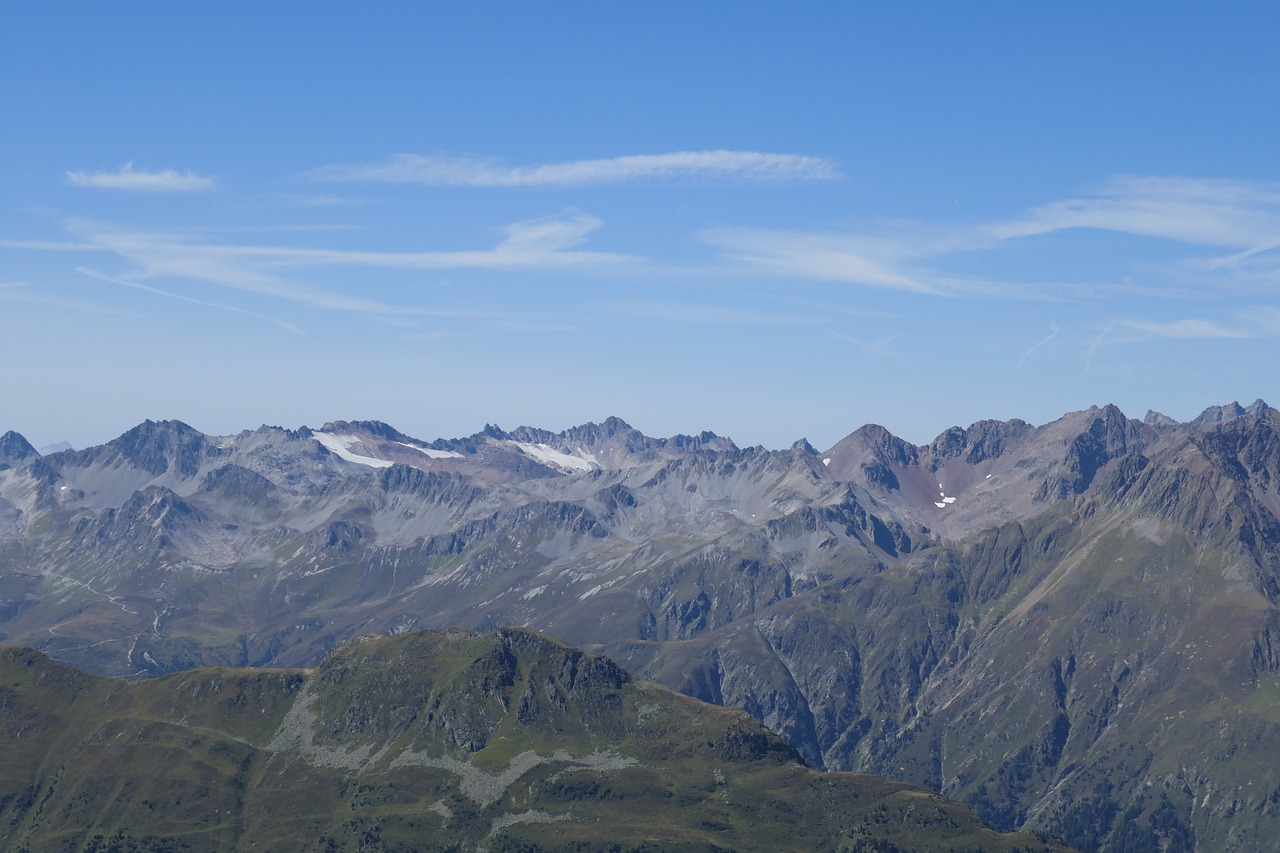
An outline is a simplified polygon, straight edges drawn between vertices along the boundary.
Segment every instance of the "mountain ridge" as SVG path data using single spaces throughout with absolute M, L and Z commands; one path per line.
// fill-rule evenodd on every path
M 813 773 L 798 763 L 795 751 L 745 714 L 702 704 L 631 676 L 612 662 L 523 630 L 501 629 L 494 632 L 415 632 L 349 641 L 308 670 L 207 668 L 126 684 L 80 673 L 31 651 L 0 646 L 0 727 L 9 749 L 0 773 L 0 839 L 8 849 L 261 850 L 511 850 L 608 849 L 693 851 L 815 849 L 947 851 L 957 849 L 1054 853 L 1068 848 L 1027 834 L 1003 835 L 984 828 L 968 808 L 922 789 L 869 776 Z

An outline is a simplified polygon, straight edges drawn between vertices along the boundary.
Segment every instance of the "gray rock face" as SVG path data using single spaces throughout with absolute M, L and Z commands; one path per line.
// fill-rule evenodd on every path
M 21 435 L 13 431 L 9 431 L 0 436 L 0 468 L 9 468 L 23 463 L 35 458 L 39 455 L 33 446 Z
M 1088 850 L 1171 844 L 1185 836 L 1204 849 L 1252 849 L 1274 829 L 1269 797 L 1280 788 L 1280 755 L 1251 744 L 1280 742 L 1270 691 L 1280 690 L 1276 637 L 1280 635 L 1280 414 L 1261 402 L 1213 408 L 1188 425 L 1157 416 L 1133 421 L 1113 406 L 1072 413 L 1046 426 L 985 420 L 916 447 L 875 426 L 863 427 L 823 453 L 802 442 L 783 452 L 741 447 L 715 434 L 648 438 L 617 418 L 560 432 L 491 426 L 471 437 L 423 442 L 375 421 L 334 421 L 317 430 L 269 427 L 218 438 L 176 422 L 145 423 L 102 447 L 41 457 L 11 432 L 0 441 L 0 636 L 104 674 L 158 674 L 201 664 L 309 666 L 347 638 L 418 628 L 527 626 L 609 655 L 636 672 L 700 698 L 745 709 L 779 733 L 815 768 L 870 771 L 917 781 L 968 801 L 1000 828 L 1043 827 Z

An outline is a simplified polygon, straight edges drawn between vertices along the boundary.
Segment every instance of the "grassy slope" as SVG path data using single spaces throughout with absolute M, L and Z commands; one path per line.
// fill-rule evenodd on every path
M 706 705 L 628 676 L 610 663 L 522 631 L 483 635 L 414 634 L 350 643 L 312 671 L 205 669 L 146 682 L 89 677 L 22 648 L 0 650 L 0 734 L 8 752 L 0 767 L 0 846 L 13 850 L 627 850 L 1061 850 L 1024 834 L 1003 835 L 984 828 L 967 807 L 922 789 L 869 776 L 816 773 L 797 764 L 790 748 L 740 712 Z

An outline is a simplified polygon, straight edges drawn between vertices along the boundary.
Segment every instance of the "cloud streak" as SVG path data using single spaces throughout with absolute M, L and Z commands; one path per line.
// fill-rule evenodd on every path
M 238 314 L 265 321 L 297 334 L 302 334 L 302 330 L 293 324 L 236 306 L 211 302 L 173 293 L 136 282 L 105 275 L 84 267 L 77 267 L 76 271 L 91 278 L 171 299 Z
M 942 295 L 944 290 L 916 276 L 903 267 L 914 251 L 902 243 L 863 236 L 737 228 L 721 228 L 703 232 L 703 239 L 721 251 L 722 258 L 763 273 L 842 282 L 927 294 Z
M 96 189 L 147 192 L 193 192 L 209 190 L 215 187 L 215 179 L 188 171 L 181 172 L 171 169 L 160 171 L 150 171 L 143 169 L 134 169 L 131 161 L 114 172 L 99 172 L 69 171 L 65 173 L 65 181 L 72 186 Z
M 816 324 L 824 321 L 804 317 L 718 305 L 656 300 L 613 301 L 606 306 L 630 318 L 643 318 L 663 322 L 701 326 L 756 327 Z
M 907 360 L 897 353 L 890 349 L 890 345 L 900 337 L 896 335 L 885 337 L 875 341 L 868 341 L 841 333 L 833 333 L 836 338 L 856 346 L 876 360 L 892 359 L 907 365 Z
M 0 282 L 0 301 L 39 305 L 83 313 L 106 316 L 126 316 L 128 312 L 108 307 L 44 294 L 33 288 L 29 282 Z
M 625 156 L 511 167 L 493 159 L 436 155 L 394 154 L 381 163 L 326 166 L 312 171 L 310 177 L 321 180 L 493 188 L 539 187 L 548 188 L 619 184 L 638 181 L 688 178 L 762 182 L 832 180 L 842 176 L 833 160 L 796 154 L 725 150 L 708 150 Z
M 1274 247 L 1280 234 L 1280 186 L 1216 179 L 1119 176 L 1095 193 L 1040 206 L 1021 218 L 992 226 L 990 231 L 1002 241 L 1075 228 L 1090 228 L 1207 246 L 1246 250 L 1243 257 Z
M 1021 369 L 1025 363 L 1035 352 L 1049 343 L 1059 335 L 1060 329 L 1056 322 L 1051 322 L 1049 334 L 1035 343 L 1029 348 L 1025 352 L 1015 366 L 1015 371 Z
M 331 310 L 382 316 L 493 317 L 493 312 L 398 306 L 362 296 L 320 289 L 306 281 L 309 275 L 330 268 L 377 269 L 410 271 L 469 270 L 536 270 L 617 269 L 643 265 L 643 257 L 586 251 L 579 248 L 602 223 L 589 215 L 571 212 L 562 215 L 516 222 L 505 227 L 503 239 L 490 249 L 454 251 L 386 252 L 218 242 L 212 235 L 122 228 L 94 222 L 72 221 L 68 226 L 76 242 L 29 241 L 2 241 L 0 246 L 41 251 L 112 254 L 128 263 L 125 269 L 111 274 L 78 268 L 84 274 L 164 296 L 226 310 L 236 310 L 233 306 L 177 295 L 143 282 L 192 281 Z M 296 331 L 291 325 L 255 312 L 242 312 Z
M 726 228 L 704 230 L 702 239 L 745 272 L 830 281 L 933 295 L 1020 298 L 1079 293 L 1083 288 L 1098 292 L 1146 292 L 1151 295 L 1182 293 L 1227 285 L 1265 287 L 1280 284 L 1280 262 L 1273 251 L 1280 247 L 1280 185 L 1213 179 L 1120 176 L 1094 192 L 1033 208 L 1017 218 L 976 224 L 875 223 L 845 232 Z M 1135 242 L 1129 265 L 1112 278 L 1088 282 L 1020 282 L 1015 279 L 948 273 L 960 256 L 998 259 L 999 252 L 1029 238 L 1072 229 L 1091 229 L 1160 240 L 1187 247 L 1188 257 L 1177 263 L 1147 263 L 1148 251 Z M 1161 280 L 1157 287 L 1132 284 L 1135 272 Z M 1205 248 L 1231 250 L 1229 255 L 1214 258 L 1203 253 Z M 1183 334 L 1200 337 L 1207 330 L 1185 327 Z
M 1239 324 L 1226 325 L 1222 323 L 1203 319 L 1183 319 L 1169 322 L 1158 322 L 1139 320 L 1130 320 L 1120 321 L 1119 325 L 1125 328 L 1159 337 L 1179 339 L 1202 339 L 1249 338 L 1258 336 L 1256 331 L 1243 327 Z

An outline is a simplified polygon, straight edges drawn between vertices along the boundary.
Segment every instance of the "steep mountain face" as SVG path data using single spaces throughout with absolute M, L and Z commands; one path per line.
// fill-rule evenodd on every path
M 9 431 L 0 436 L 0 469 L 10 468 L 16 465 L 20 465 L 34 458 L 39 455 L 33 446 L 21 435 L 13 431 Z
M 865 426 L 823 453 L 801 441 L 785 452 L 741 447 L 711 433 L 654 440 L 615 418 L 557 433 L 490 426 L 470 438 L 422 442 L 377 422 L 341 421 L 294 431 L 272 427 L 214 438 L 175 422 L 144 424 L 104 447 L 39 456 L 19 437 L 2 440 L 0 499 L 0 637 L 100 673 L 154 675 L 199 665 L 306 666 L 349 638 L 418 628 L 528 626 L 610 656 L 628 669 L 697 698 L 746 710 L 788 741 L 812 768 L 874 772 L 919 783 L 966 800 L 997 827 L 1047 829 L 1085 850 L 1266 850 L 1276 826 L 1280 790 L 1274 726 L 1280 723 L 1280 413 L 1260 402 L 1212 408 L 1187 425 L 1151 412 L 1140 422 L 1109 406 L 1073 413 L 1044 426 L 986 420 L 916 447 L 875 426 Z
M 153 680 L 116 681 L 82 674 L 25 649 L 0 647 L 0 727 L 7 755 L 0 767 L 0 843 L 8 850 L 296 850 L 309 849 L 509 851 L 584 849 L 709 851 L 842 850 L 892 851 L 973 850 L 1056 853 L 1067 848 L 1023 834 L 998 834 L 985 828 L 967 807 L 922 789 L 869 776 L 818 773 L 800 766 L 791 747 L 744 714 L 699 703 L 633 677 L 613 663 L 521 630 L 491 633 L 414 633 L 356 641 L 337 650 L 312 670 L 200 669 Z

